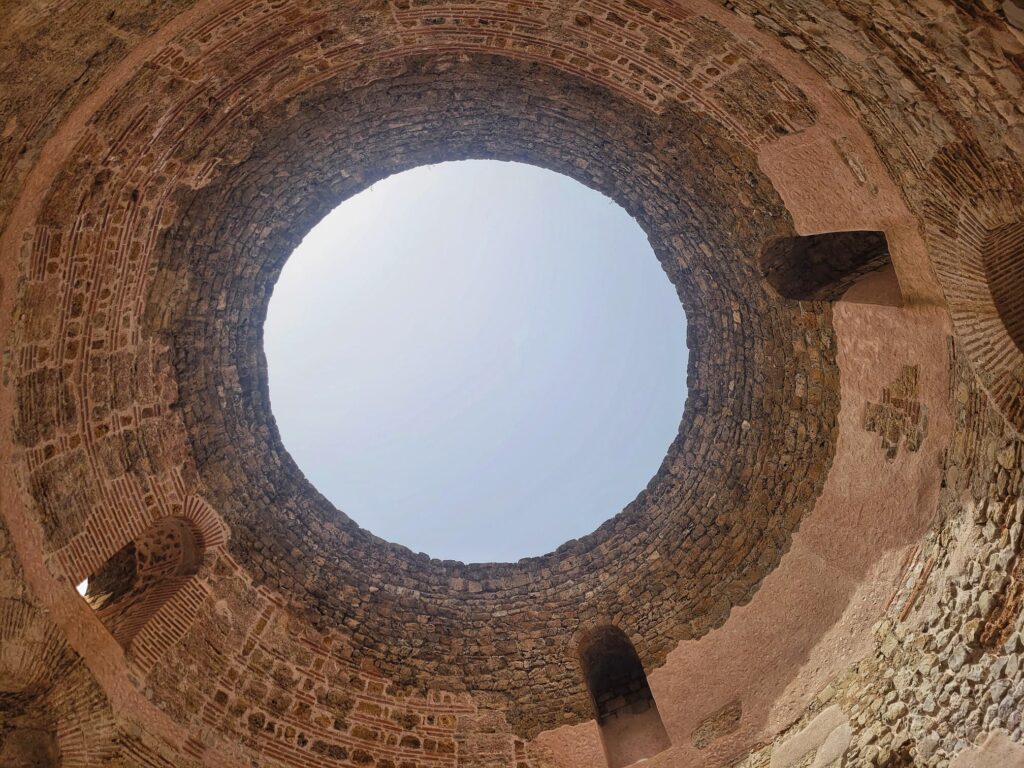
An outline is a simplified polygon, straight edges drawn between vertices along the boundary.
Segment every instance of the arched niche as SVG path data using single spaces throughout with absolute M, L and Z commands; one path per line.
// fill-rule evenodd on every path
M 127 650 L 133 639 L 153 616 L 197 573 L 202 562 L 205 548 L 202 536 L 192 522 L 183 518 L 167 517 L 155 521 L 139 537 L 125 545 L 89 577 L 84 597 L 120 645 Z
M 609 768 L 621 768 L 658 754 L 672 745 L 663 723 L 639 657 L 632 643 L 622 630 L 612 625 L 604 625 L 587 632 L 579 643 L 578 652 L 581 666 L 591 698 Z
M 1024 352 L 1024 221 L 998 226 L 986 233 L 981 248 L 986 275 L 996 309 L 1007 333 L 1020 351 Z

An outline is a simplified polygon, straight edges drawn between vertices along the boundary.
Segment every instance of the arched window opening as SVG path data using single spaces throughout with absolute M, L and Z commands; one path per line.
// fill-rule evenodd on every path
M 583 672 L 592 700 L 609 768 L 622 768 L 659 753 L 670 747 L 671 743 L 661 718 L 640 659 L 632 643 L 622 630 L 609 624 L 593 630 L 584 637 L 579 646 L 579 656 Z
M 1018 348 L 1024 353 L 1024 221 L 993 228 L 985 237 L 981 249 L 986 275 L 996 309 L 1009 335 Z
M 806 301 L 835 301 L 841 298 L 862 303 L 897 305 L 901 304 L 898 283 L 892 266 L 889 248 L 885 234 L 880 231 L 845 231 L 783 238 L 772 241 L 765 246 L 761 256 L 761 269 L 769 283 L 784 298 Z
M 204 547 L 201 536 L 189 521 L 179 518 L 164 518 L 152 524 L 140 537 L 126 545 L 87 579 L 84 597 L 116 640 L 127 650 L 132 640 L 152 617 L 159 611 L 198 570 L 203 558 Z

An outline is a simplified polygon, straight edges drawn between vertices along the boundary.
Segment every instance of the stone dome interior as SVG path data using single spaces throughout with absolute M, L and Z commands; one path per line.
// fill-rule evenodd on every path
M 551 552 L 564 542 L 588 534 L 637 496 L 659 467 L 677 431 L 685 403 L 687 356 L 685 312 L 638 223 L 610 199 L 562 174 L 517 162 L 471 160 L 423 166 L 388 178 L 341 203 L 311 229 L 285 262 L 270 298 L 262 334 L 272 413 L 284 446 L 316 490 L 373 534 L 438 559 L 468 562 L 510 562 Z
M 616 768 L 633 764 L 735 768 L 1024 765 L 1022 483 L 1024 400 L 1024 5 L 1019 1 L 710 0 L 357 0 L 43 0 L 0 7 L 0 328 L 5 338 L 0 398 L 0 764 L 4 766 L 374 766 L 378 768 Z M 272 289 L 290 252 L 330 209 L 381 179 L 423 165 L 467 158 L 519 161 L 564 174 L 612 199 L 640 223 L 687 313 L 687 404 L 675 439 L 647 488 L 595 532 L 515 564 L 436 560 L 374 536 L 319 494 L 286 451 L 271 410 L 262 330 Z

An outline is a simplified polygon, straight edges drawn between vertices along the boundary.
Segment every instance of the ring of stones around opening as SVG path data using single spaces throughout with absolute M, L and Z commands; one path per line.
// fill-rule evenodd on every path
M 750 156 L 740 149 L 700 140 L 718 133 L 710 122 L 678 109 L 658 114 L 550 69 L 479 56 L 467 64 L 437 57 L 408 62 L 405 74 L 339 94 L 332 88 L 308 96 L 298 114 L 319 117 L 294 121 L 283 115 L 237 171 L 180 200 L 181 220 L 161 242 L 157 291 L 148 298 L 153 312 L 173 305 L 167 325 L 192 451 L 214 504 L 232 525 L 240 557 L 277 590 L 295 582 L 315 585 L 298 607 L 322 628 L 343 616 L 384 673 L 414 685 L 434 682 L 487 690 L 511 686 L 536 703 L 549 684 L 530 684 L 531 670 L 544 667 L 582 717 L 586 700 L 563 640 L 566 631 L 610 615 L 640 638 L 648 662 L 658 662 L 675 643 L 724 621 L 730 606 L 749 598 L 815 497 L 828 465 L 837 386 L 834 360 L 808 355 L 816 345 L 832 351 L 830 319 L 826 307 L 801 308 L 776 299 L 760 282 L 755 250 L 745 247 L 775 232 L 787 215 Z M 416 165 L 466 157 L 525 160 L 568 174 L 613 196 L 642 223 L 691 317 L 690 402 L 678 437 L 658 474 L 635 502 L 592 535 L 545 556 L 503 566 L 433 561 L 377 539 L 340 514 L 309 486 L 282 446 L 270 414 L 260 329 L 270 291 L 284 259 L 309 227 L 342 199 L 382 176 Z M 757 196 L 773 214 L 755 222 L 741 214 L 736 190 Z M 733 175 L 716 185 L 687 173 L 686 168 L 733 165 Z M 788 483 L 755 483 L 752 496 L 741 479 L 751 470 L 765 477 L 791 476 Z M 765 440 L 786 439 L 794 450 L 770 455 Z M 499 671 L 493 653 L 519 662 Z M 273 181 L 284 164 L 290 175 L 277 186 Z M 316 184 L 294 185 L 295 178 L 316 178 Z M 296 552 L 321 556 L 328 567 Z M 733 419 L 706 418 L 733 412 Z
M 286 596 L 317 628 L 344 633 L 357 652 L 404 686 L 507 692 L 510 720 L 521 735 L 590 717 L 589 703 L 567 637 L 588 624 L 611 621 L 628 632 L 647 668 L 659 664 L 676 643 L 722 624 L 732 606 L 747 601 L 788 546 L 789 537 L 820 491 L 833 451 L 838 379 L 828 306 L 785 302 L 766 289 L 755 262 L 760 242 L 793 233 L 786 210 L 747 148 L 727 138 L 717 120 L 672 100 L 647 101 L 552 67 L 501 56 L 410 55 L 315 85 L 284 80 L 273 94 L 256 86 L 232 118 L 217 118 L 210 92 L 182 87 L 179 63 L 145 69 L 106 105 L 50 193 L 28 255 L 20 356 L 18 428 L 41 521 L 57 559 L 91 541 L 100 562 L 128 542 L 110 521 L 173 512 L 190 493 L 201 493 L 231 527 L 230 553 L 263 588 Z M 435 561 L 378 540 L 332 508 L 303 478 L 280 444 L 269 409 L 260 335 L 267 296 L 283 260 L 306 231 L 331 207 L 383 175 L 420 164 L 464 156 L 524 160 L 566 173 L 612 196 L 640 221 L 690 314 L 689 402 L 680 432 L 657 475 L 633 504 L 590 536 L 519 564 L 473 565 Z M 780 135 L 814 120 L 798 93 L 775 87 L 764 103 L 747 102 Z M 110 487 L 122 488 L 123 503 L 146 512 L 110 508 Z M 92 152 L 95 141 L 118 147 L 112 154 Z M 756 145 L 758 137 L 738 129 L 736 135 Z M 127 106 L 148 103 L 142 116 Z M 148 120 L 167 130 L 142 130 Z

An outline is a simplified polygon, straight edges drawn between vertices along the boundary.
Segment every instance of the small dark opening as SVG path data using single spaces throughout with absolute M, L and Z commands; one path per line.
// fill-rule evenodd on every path
M 871 290 L 858 292 L 855 298 L 851 295 L 846 298 L 863 303 L 899 304 L 898 285 L 891 267 L 890 251 L 885 234 L 880 231 L 847 231 L 804 236 L 787 237 L 772 241 L 765 246 L 761 258 L 761 269 L 769 283 L 784 298 L 807 301 L 837 301 L 855 285 L 875 272 L 887 279 L 871 281 Z
M 619 628 L 608 625 L 593 630 L 580 642 L 579 655 L 582 668 L 591 696 L 609 767 L 620 768 L 657 754 L 671 746 L 640 659 L 631 641 Z
M 126 650 L 151 617 L 155 615 L 199 569 L 204 554 L 201 537 L 189 521 L 178 518 L 165 518 L 155 522 L 139 537 L 123 547 L 89 577 L 84 592 L 84 597 L 110 632 Z
M 138 570 L 136 544 L 133 540 L 123 547 L 92 575 L 89 577 L 87 590 L 85 594 L 91 606 L 96 610 L 120 602 L 135 586 Z

